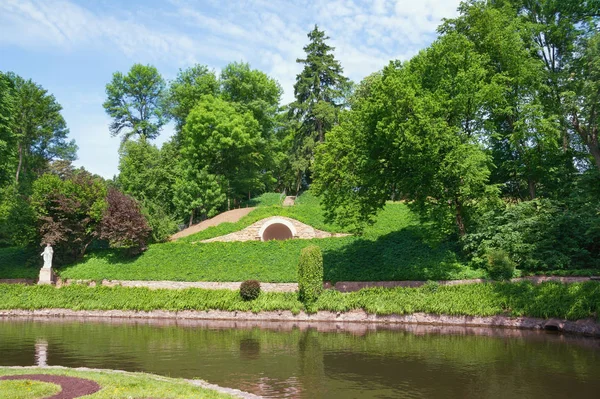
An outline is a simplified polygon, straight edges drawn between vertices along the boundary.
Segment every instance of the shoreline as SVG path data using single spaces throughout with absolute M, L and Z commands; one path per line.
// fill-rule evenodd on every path
M 557 331 L 558 332 L 600 338 L 600 323 L 590 318 L 573 321 L 555 318 L 546 319 L 530 317 L 511 317 L 499 315 L 493 316 L 470 316 L 440 315 L 424 313 L 382 315 L 370 314 L 362 310 L 355 310 L 344 312 L 319 311 L 311 314 L 302 311 L 295 315 L 290 311 L 263 311 L 256 313 L 245 311 L 222 311 L 218 310 L 198 311 L 156 311 L 90 310 L 51 309 L 29 310 L 16 310 L 0 310 L 0 320 L 6 319 L 35 318 L 41 317 L 45 318 L 86 319 L 160 319 L 183 320 L 212 320 L 290 322 L 349 323 L 391 325 L 407 324 L 412 325 L 427 325 L 473 327 L 489 327 L 513 329 Z
M 233 397 L 244 399 L 261 399 L 262 396 L 257 395 L 237 389 L 225 387 L 210 383 L 204 380 L 196 379 L 173 378 L 160 375 L 142 372 L 130 372 L 121 370 L 105 369 L 101 369 L 82 367 L 73 368 L 62 366 L 0 366 L 0 370 L 4 369 L 11 370 L 28 370 L 41 371 L 45 370 L 64 371 L 68 372 L 71 371 L 87 373 L 99 373 L 106 374 L 127 375 L 142 376 L 153 379 L 157 381 L 168 382 L 184 382 L 191 385 L 229 395 Z

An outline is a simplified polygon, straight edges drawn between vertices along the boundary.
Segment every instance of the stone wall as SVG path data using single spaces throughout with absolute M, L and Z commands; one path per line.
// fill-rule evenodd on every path
M 247 241 L 256 241 L 261 239 L 260 234 L 261 228 L 264 226 L 279 220 L 283 220 L 291 224 L 295 230 L 294 238 L 303 239 L 325 238 L 332 237 L 339 237 L 348 236 L 348 234 L 334 233 L 325 232 L 314 228 L 297 220 L 285 217 L 276 216 L 263 219 L 239 231 L 222 236 L 200 241 L 204 243 L 220 241 L 218 242 Z

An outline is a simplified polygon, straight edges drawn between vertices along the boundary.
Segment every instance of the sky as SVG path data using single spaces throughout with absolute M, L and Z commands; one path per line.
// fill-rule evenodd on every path
M 437 27 L 442 19 L 457 16 L 458 0 L 131 0 L 0 0 L 0 71 L 12 71 L 26 79 L 31 79 L 52 93 L 63 107 L 63 116 L 79 148 L 76 165 L 109 179 L 118 173 L 118 151 L 120 139 L 111 137 L 108 129 L 109 119 L 102 106 L 105 99 L 105 87 L 115 71 L 127 72 L 133 63 L 153 64 L 167 81 L 174 79 L 179 71 L 195 64 L 206 65 L 217 72 L 230 62 L 246 62 L 279 81 L 284 91 L 282 105 L 293 100 L 293 84 L 302 67 L 295 59 L 304 57 L 303 47 L 308 43 L 307 33 L 317 24 L 330 37 L 329 44 L 335 47 L 335 57 L 341 62 L 345 75 L 357 83 L 367 75 L 382 69 L 390 60 L 407 60 L 435 40 Z M 168 124 L 154 143 L 160 145 L 173 134 L 173 124 Z

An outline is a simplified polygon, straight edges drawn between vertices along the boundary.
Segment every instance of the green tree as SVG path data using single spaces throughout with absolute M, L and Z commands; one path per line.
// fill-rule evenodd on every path
M 294 139 L 290 142 L 292 146 L 289 150 L 296 176 L 296 190 L 300 188 L 304 181 L 310 181 L 309 173 L 316 145 L 325 141 L 326 133 L 331 130 L 337 121 L 339 111 L 348 101 L 344 98 L 351 84 L 347 78 L 343 76 L 343 70 L 340 64 L 333 55 L 334 48 L 325 43 L 329 38 L 316 26 L 308 35 L 310 42 L 304 49 L 307 57 L 296 61 L 304 66 L 303 70 L 297 75 L 294 87 L 294 94 L 296 99 L 290 106 L 290 116 L 299 121 L 299 127 L 294 133 Z
M 275 134 L 278 127 L 277 121 L 282 90 L 278 82 L 261 71 L 252 69 L 248 63 L 230 63 L 222 71 L 220 76 L 221 90 L 221 97 L 227 101 L 233 103 L 239 112 L 250 112 L 259 124 L 264 145 L 261 179 L 263 188 L 271 188 L 277 180 L 274 175 L 285 149 L 281 146 Z
M 49 162 L 55 159 L 72 160 L 76 159 L 77 146 L 73 140 L 67 141 L 69 131 L 61 114 L 62 108 L 55 98 L 44 89 L 30 80 L 26 80 L 10 72 L 8 75 L 14 87 L 14 108 L 13 131 L 16 137 L 16 154 L 17 160 L 15 174 L 15 182 L 19 183 L 23 175 L 27 174 L 29 182 L 46 171 Z
M 579 77 L 575 86 L 574 92 L 569 93 L 567 102 L 568 102 L 570 118 L 574 129 L 580 138 L 583 144 L 587 147 L 598 170 L 600 170 L 600 137 L 599 133 L 600 125 L 600 33 L 597 33 L 586 41 L 578 73 L 575 75 Z
M 209 173 L 217 176 L 220 185 L 227 194 L 229 209 L 231 199 L 239 199 L 244 198 L 246 193 L 259 189 L 262 185 L 260 174 L 264 159 L 264 141 L 262 137 L 259 124 L 250 112 L 241 113 L 230 103 L 222 99 L 211 96 L 204 96 L 190 113 L 183 130 L 182 153 L 194 169 L 201 170 L 207 167 Z
M 123 134 L 122 138 L 123 142 L 136 135 L 144 139 L 154 139 L 159 135 L 160 130 L 167 120 L 164 110 L 165 82 L 155 67 L 148 65 L 134 64 L 126 76 L 120 72 L 114 72 L 111 82 L 106 85 L 107 100 L 103 104 L 105 111 L 113 120 L 109 127 L 112 136 Z
M 330 129 L 335 118 L 335 110 L 344 102 L 343 97 L 344 90 L 348 83 L 348 79 L 343 76 L 343 70 L 339 62 L 335 59 L 333 54 L 334 48 L 326 44 L 327 36 L 316 26 L 308 35 L 310 42 L 304 49 L 307 58 L 297 60 L 297 62 L 304 65 L 302 72 L 296 77 L 296 82 L 294 86 L 294 93 L 296 100 L 292 105 L 292 109 L 297 118 L 302 121 L 305 135 L 311 135 L 316 134 L 319 142 L 324 142 L 326 132 Z
M 207 167 L 200 170 L 194 168 L 189 165 L 181 165 L 179 173 L 173 187 L 173 201 L 177 210 L 180 215 L 189 215 L 189 227 L 193 224 L 195 217 L 199 215 L 203 219 L 211 218 L 216 215 L 226 198 L 220 186 L 216 176 L 209 173 Z
M 395 190 L 403 194 L 425 219 L 435 221 L 443 230 L 453 230 L 462 236 L 468 231 L 470 221 L 483 200 L 496 198 L 494 187 L 489 185 L 490 157 L 481 144 L 485 104 L 492 89 L 488 83 L 484 57 L 475 52 L 472 44 L 464 35 L 450 34 L 440 38 L 429 48 L 404 65 L 392 63 L 385 69 L 381 78 L 374 78 L 365 97 L 357 99 L 350 114 L 331 133 L 325 144 L 319 147 L 315 163 L 315 190 L 324 196 L 323 202 L 329 215 L 344 224 L 354 223 L 357 230 L 382 206 Z
M 177 133 L 181 131 L 188 115 L 198 101 L 205 95 L 211 95 L 216 96 L 219 91 L 219 84 L 215 75 L 214 71 L 209 70 L 207 66 L 197 64 L 184 70 L 180 70 L 175 80 L 170 83 L 168 97 L 169 113 L 175 121 Z
M 8 76 L 0 71 L 0 188 L 12 180 L 12 172 L 14 160 L 14 156 L 16 147 L 16 136 L 13 129 L 14 109 L 14 96 L 12 84 Z
M 501 185 L 505 194 L 517 199 L 527 198 L 534 199 L 541 193 L 547 196 L 556 195 L 568 185 L 569 173 L 563 166 L 565 162 L 564 152 L 560 148 L 561 135 L 559 118 L 553 113 L 548 113 L 542 98 L 550 89 L 545 80 L 544 64 L 527 48 L 533 28 L 516 15 L 513 8 L 507 5 L 501 9 L 493 8 L 482 2 L 461 5 L 461 17 L 446 22 L 439 30 L 444 33 L 459 32 L 467 36 L 474 45 L 475 50 L 487 59 L 485 66 L 494 91 L 486 105 L 487 113 L 484 135 L 492 151 L 495 167 L 492 173 L 492 181 Z

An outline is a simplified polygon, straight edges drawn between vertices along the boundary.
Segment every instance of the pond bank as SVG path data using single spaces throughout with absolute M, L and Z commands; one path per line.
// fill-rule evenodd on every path
M 591 318 L 576 320 L 567 320 L 555 318 L 511 317 L 498 315 L 489 317 L 477 316 L 440 315 L 424 313 L 380 315 L 367 313 L 363 310 L 353 310 L 346 312 L 319 311 L 315 313 L 307 313 L 303 311 L 295 315 L 290 311 L 263 311 L 256 313 L 245 311 L 222 311 L 218 310 L 198 311 L 169 311 L 157 310 L 151 311 L 95 310 L 41 309 L 39 310 L 0 310 L 0 318 L 21 318 L 28 317 L 98 319 L 104 318 L 145 319 L 211 320 L 248 321 L 290 322 L 315 322 L 397 324 L 428 325 L 471 327 L 494 327 L 533 330 L 545 330 L 596 337 L 600 337 L 600 324 Z
M 236 389 L 223 387 L 201 380 L 175 379 L 152 374 L 128 372 L 119 370 L 96 369 L 83 367 L 79 368 L 71 368 L 59 366 L 30 367 L 15 366 L 11 367 L 0 367 L 0 377 L 9 378 L 21 375 L 31 376 L 33 381 L 38 377 L 64 376 L 72 380 L 85 379 L 99 384 L 99 389 L 89 393 L 97 393 L 96 397 L 125 398 L 137 397 L 141 394 L 161 394 L 170 393 L 174 398 L 185 397 L 192 395 L 201 395 L 208 398 L 227 398 L 258 399 L 262 397 Z M 69 394 L 69 386 L 63 383 L 63 394 Z M 80 397 L 72 395 L 68 397 Z

